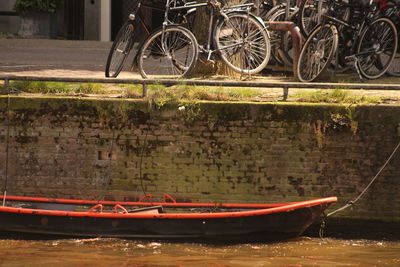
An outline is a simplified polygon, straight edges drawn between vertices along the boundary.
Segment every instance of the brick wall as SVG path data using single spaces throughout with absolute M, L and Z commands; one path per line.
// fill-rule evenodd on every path
M 10 97 L 10 112 L 7 118 L 7 97 L 1 97 L 0 102 L 0 183 L 2 192 L 6 186 L 9 195 L 47 196 L 67 198 L 136 200 L 146 192 L 159 199 L 165 191 L 180 201 L 207 202 L 270 202 L 295 201 L 337 195 L 341 201 L 335 208 L 356 197 L 378 171 L 399 141 L 400 106 L 351 106 L 316 104 L 299 104 L 279 103 L 273 104 L 251 103 L 200 103 L 183 106 L 169 105 L 161 107 L 151 107 L 145 101 L 62 98 L 34 98 Z M 400 217 L 399 152 L 364 197 L 354 207 L 337 215 L 343 217 L 377 219 L 398 221 Z M 7 143 L 8 147 L 8 176 L 6 181 Z

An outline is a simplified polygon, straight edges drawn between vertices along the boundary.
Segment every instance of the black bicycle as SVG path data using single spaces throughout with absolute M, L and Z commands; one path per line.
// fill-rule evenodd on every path
M 151 32 L 151 26 L 146 23 L 146 19 L 142 12 L 139 12 L 143 9 L 150 9 L 164 12 L 166 8 L 162 8 L 152 5 L 147 5 L 143 3 L 143 0 L 138 0 L 133 10 L 129 15 L 126 21 L 120 29 L 115 38 L 110 50 L 107 60 L 105 70 L 105 76 L 108 77 L 116 78 L 122 70 L 125 62 L 129 55 L 134 45 L 134 38 L 138 27 L 142 27 L 144 35 L 149 36 Z M 196 12 L 195 7 L 191 9 L 183 10 L 178 10 L 174 12 L 169 12 L 170 20 L 180 24 L 190 29 L 193 27 Z M 174 5 L 181 5 L 181 0 L 177 2 L 170 2 Z M 132 65 L 136 65 L 135 59 Z
M 393 21 L 397 28 L 398 34 L 400 34 L 400 0 L 383 0 L 379 2 L 381 6 L 380 8 L 384 14 L 386 16 L 393 20 Z M 400 77 L 400 48 L 398 45 L 397 51 L 392 63 L 387 72 L 390 76 Z
M 190 2 L 180 6 L 170 6 L 167 0 L 164 22 L 162 28 L 155 31 L 146 39 L 138 53 L 138 64 L 139 70 L 143 78 L 158 78 L 163 77 L 176 78 L 185 77 L 194 68 L 200 52 L 203 56 L 205 61 L 213 61 L 217 57 L 225 62 L 227 66 L 237 72 L 245 74 L 254 74 L 260 72 L 267 65 L 270 55 L 270 46 L 269 37 L 262 20 L 249 12 L 253 4 L 245 4 L 224 8 L 222 8 L 219 2 L 212 0 L 205 3 Z M 208 23 L 208 37 L 205 44 L 199 45 L 196 38 L 190 29 L 186 28 L 179 24 L 169 20 L 169 11 L 196 9 L 206 6 L 210 7 L 211 11 L 211 15 Z M 243 8 L 250 7 L 246 10 Z
M 307 82 L 317 79 L 322 72 L 330 66 L 335 55 L 339 55 L 343 60 L 352 61 L 360 77 L 371 79 L 379 78 L 387 71 L 391 64 L 396 53 L 398 40 L 396 27 L 390 18 L 378 14 L 377 7 L 372 0 L 365 3 L 361 1 L 351 2 L 347 4 L 337 0 L 329 2 L 328 6 L 321 15 L 322 19 L 322 23 L 313 30 L 308 37 L 301 51 L 298 64 L 298 70 L 299 80 Z M 350 14 L 346 20 L 342 19 L 344 14 Z M 322 5 L 322 0 L 318 2 Z M 335 63 L 340 63 L 339 60 Z
M 163 26 L 153 31 L 143 43 L 139 46 L 139 50 L 135 58 L 140 73 L 143 78 L 159 78 L 163 77 L 176 78 L 184 77 L 193 69 L 200 53 L 206 61 L 223 60 L 227 66 L 237 72 L 245 74 L 254 74 L 260 72 L 267 65 L 270 55 L 270 46 L 269 35 L 262 20 L 251 13 L 254 5 L 251 3 L 222 8 L 220 3 L 214 0 L 203 3 L 166 0 Z M 141 7 L 139 2 L 137 9 L 132 14 L 116 38 L 110 52 L 106 67 L 106 77 L 117 77 L 132 47 L 134 27 L 137 20 L 136 15 Z M 208 22 L 209 28 L 207 41 L 204 45 L 199 45 L 193 33 L 189 22 L 198 8 L 207 6 L 211 8 L 211 16 Z

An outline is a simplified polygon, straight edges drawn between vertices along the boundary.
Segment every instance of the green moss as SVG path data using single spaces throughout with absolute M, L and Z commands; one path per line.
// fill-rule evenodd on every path
M 314 123 L 318 121 L 324 122 L 324 131 L 331 130 L 336 131 L 349 129 L 355 134 L 359 127 L 357 123 L 359 119 L 371 121 L 379 121 L 392 122 L 396 116 L 381 116 L 385 114 L 397 112 L 389 106 L 379 106 L 375 107 L 380 112 L 358 112 L 359 109 L 368 108 L 367 106 L 359 105 L 315 103 L 292 103 L 284 102 L 274 103 L 215 101 L 193 101 L 181 99 L 169 102 L 162 107 L 150 110 L 146 100 L 89 98 L 44 96 L 39 97 L 27 96 L 10 96 L 10 110 L 17 115 L 12 117 L 13 123 L 30 121 L 42 116 L 52 115 L 55 123 L 58 119 L 61 123 L 68 119 L 68 115 L 83 118 L 97 117 L 109 127 L 121 127 L 131 124 L 145 124 L 153 116 L 159 116 L 153 111 L 161 109 L 168 112 L 168 116 L 177 116 L 187 123 L 193 123 L 199 120 L 208 121 L 208 125 L 212 127 L 236 121 L 240 123 L 244 121 L 253 121 L 260 124 L 269 121 L 282 121 L 292 125 L 295 133 L 297 122 L 307 122 Z M 0 109 L 4 112 L 7 108 L 8 96 L 0 96 Z M 364 118 L 359 118 L 361 113 Z
M 145 123 L 149 117 L 147 103 L 141 100 L 104 99 L 68 97 L 56 97 L 52 96 L 46 97 L 40 97 L 12 96 L 10 99 L 11 120 L 13 124 L 28 125 L 28 123 L 38 118 L 38 117 L 51 115 L 53 124 L 65 122 L 69 116 L 73 116 L 80 117 L 82 121 L 86 118 L 94 117 L 99 118 L 103 126 L 120 128 L 125 125 L 133 123 L 136 124 L 141 123 Z M 7 110 L 8 96 L 0 96 L 0 109 L 4 111 Z

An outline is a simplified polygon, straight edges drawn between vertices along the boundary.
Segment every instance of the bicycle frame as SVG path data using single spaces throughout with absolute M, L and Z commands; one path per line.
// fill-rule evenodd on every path
M 165 31 L 166 27 L 172 25 L 176 25 L 176 23 L 172 22 L 168 19 L 168 15 L 170 11 L 176 11 L 184 9 L 186 10 L 195 9 L 202 7 L 211 6 L 211 13 L 209 21 L 207 42 L 205 43 L 205 47 L 199 44 L 200 52 L 208 54 L 207 55 L 206 61 L 211 61 L 212 54 L 213 54 L 221 49 L 212 49 L 211 45 L 214 31 L 214 27 L 216 21 L 215 18 L 217 16 L 215 11 L 219 9 L 219 16 L 224 19 L 229 20 L 226 14 L 230 12 L 246 12 L 247 15 L 255 17 L 265 28 L 264 22 L 260 19 L 249 13 L 249 8 L 254 6 L 254 4 L 250 3 L 232 6 L 224 9 L 219 8 L 220 3 L 216 1 L 212 0 L 204 3 L 199 3 L 195 1 L 186 3 L 182 6 L 170 6 L 171 0 L 167 0 L 166 4 L 165 15 L 164 13 L 163 31 Z M 224 47 L 224 49 L 228 49 L 235 46 L 241 45 L 244 43 L 237 43 L 229 46 Z M 162 48 L 165 50 L 164 43 L 164 32 L 161 37 Z
M 327 14 L 321 14 L 322 24 L 330 23 L 338 27 L 338 25 L 344 26 L 346 28 L 351 30 L 354 34 L 354 42 L 352 42 L 351 51 L 354 51 L 357 44 L 362 33 L 370 23 L 373 19 L 374 21 L 375 17 L 370 15 L 373 13 L 363 10 L 362 15 L 365 19 L 361 20 L 361 23 L 357 25 L 353 25 L 341 19 L 336 18 Z M 349 8 L 353 8 L 358 6 L 360 5 L 345 4 L 341 4 L 341 8 L 344 9 Z M 346 57 L 346 59 L 351 59 L 360 55 L 365 55 L 366 53 L 365 51 L 364 53 L 357 55 L 359 54 L 353 54 Z M 322 4 L 323 1 L 319 1 L 318 6 L 318 8 L 320 11 Z M 372 51 L 369 53 L 373 53 L 377 51 Z M 332 3 L 333 6 L 336 3 Z M 330 8 L 332 8 L 331 5 Z

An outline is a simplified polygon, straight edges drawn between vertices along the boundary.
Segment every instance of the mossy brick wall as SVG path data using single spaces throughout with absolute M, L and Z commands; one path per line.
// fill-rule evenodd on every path
M 347 201 L 355 198 L 375 175 L 399 141 L 400 106 L 353 106 L 317 104 L 263 103 L 232 103 L 210 102 L 181 105 L 168 105 L 161 107 L 151 107 L 146 101 L 66 98 L 37 98 L 11 97 L 8 114 L 7 96 L 0 98 L 0 186 L 4 192 L 8 149 L 8 171 L 7 188 L 8 194 L 93 199 L 136 200 L 146 192 L 159 199 L 163 193 L 168 193 L 180 201 L 207 202 L 275 202 L 296 201 L 329 196 L 338 196 L 341 202 L 331 208 L 338 208 Z M 365 196 L 352 208 L 337 215 L 344 217 L 378 219 L 396 221 L 400 220 L 400 151 L 393 159 Z

